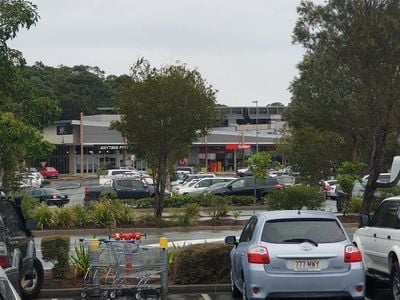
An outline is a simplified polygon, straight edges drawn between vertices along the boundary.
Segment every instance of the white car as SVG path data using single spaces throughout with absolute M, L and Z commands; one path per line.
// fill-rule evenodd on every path
M 353 236 L 353 243 L 359 248 L 362 253 L 365 269 L 369 280 L 373 283 L 373 279 L 385 277 L 390 279 L 391 287 L 394 300 L 400 299 L 400 218 L 400 196 L 395 196 L 382 201 L 372 218 L 367 215 L 362 215 L 361 220 L 362 227 L 357 230 Z
M 323 181 L 322 186 L 322 190 L 325 194 L 325 198 L 327 199 L 331 199 L 335 200 L 337 197 L 336 190 L 337 180 L 331 179 L 333 180 L 327 180 Z
M 180 189 L 178 193 L 182 195 L 199 195 L 203 193 L 208 187 L 217 183 L 223 182 L 227 183 L 237 178 L 233 177 L 216 177 L 214 178 L 204 178 L 198 181 L 193 184 L 188 186 L 185 188 Z

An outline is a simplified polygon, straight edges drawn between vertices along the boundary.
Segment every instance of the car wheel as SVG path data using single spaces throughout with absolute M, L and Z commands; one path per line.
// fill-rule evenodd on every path
M 399 262 L 397 261 L 395 261 L 391 269 L 390 278 L 390 282 L 392 294 L 394 300 L 400 300 L 400 271 Z
M 39 259 L 38 258 L 34 258 L 33 263 L 33 269 L 31 274 L 28 274 L 22 277 L 20 281 L 20 285 L 21 289 L 22 299 L 31 299 L 36 298 L 36 297 L 39 293 L 42 287 L 44 278 L 44 272 L 43 267 Z
M 236 286 L 234 282 L 232 273 L 232 271 L 230 275 L 231 287 L 231 292 L 233 297 L 241 297 L 242 295 L 242 294 L 238 288 Z

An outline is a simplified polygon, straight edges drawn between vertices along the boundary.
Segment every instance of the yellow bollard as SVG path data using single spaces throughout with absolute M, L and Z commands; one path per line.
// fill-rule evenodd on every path
M 99 246 L 100 244 L 99 240 L 95 239 L 91 240 L 89 240 L 88 247 L 89 245 L 89 250 L 93 252 L 95 252 L 99 250 Z
M 168 238 L 164 237 L 160 237 L 159 242 L 159 247 L 162 249 L 167 249 L 168 247 Z

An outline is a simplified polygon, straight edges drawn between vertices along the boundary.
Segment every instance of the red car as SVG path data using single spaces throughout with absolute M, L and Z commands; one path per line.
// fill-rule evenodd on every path
M 41 168 L 40 172 L 44 178 L 58 178 L 59 172 L 53 167 L 46 167 L 42 169 Z

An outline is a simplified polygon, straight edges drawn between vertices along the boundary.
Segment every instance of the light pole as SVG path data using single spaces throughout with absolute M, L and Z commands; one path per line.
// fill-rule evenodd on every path
M 256 153 L 258 153 L 258 136 L 259 132 L 258 127 L 258 100 L 255 100 L 251 102 L 256 104 Z

